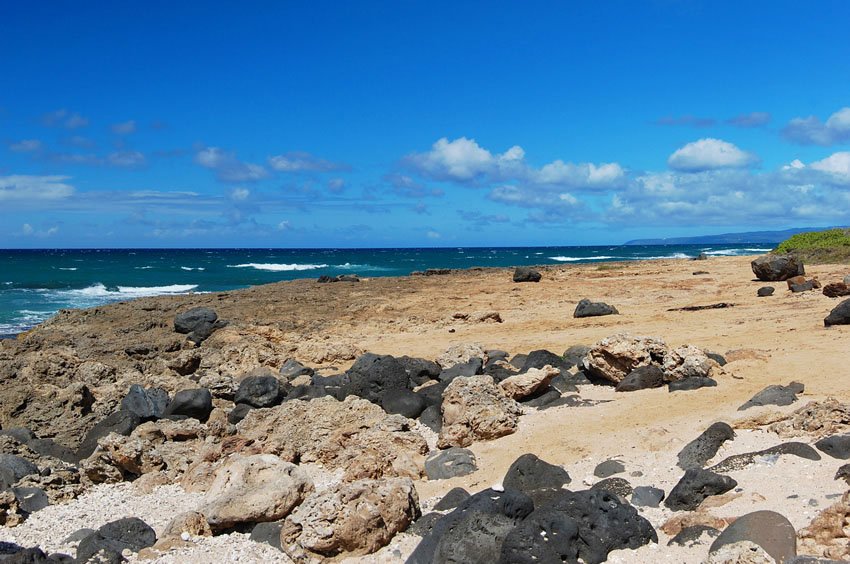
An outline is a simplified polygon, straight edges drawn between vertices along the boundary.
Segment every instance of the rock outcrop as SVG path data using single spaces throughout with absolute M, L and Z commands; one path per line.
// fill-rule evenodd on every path
M 455 446 L 465 447 L 477 440 L 490 440 L 515 432 L 519 416 L 523 409 L 497 385 L 490 376 L 483 375 L 456 379 L 449 384 L 443 394 L 442 413 L 443 422 L 438 441 L 440 449 Z

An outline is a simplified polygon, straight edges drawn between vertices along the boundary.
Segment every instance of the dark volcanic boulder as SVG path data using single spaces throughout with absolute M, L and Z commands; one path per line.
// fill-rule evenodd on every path
M 434 505 L 434 509 L 438 511 L 446 511 L 457 507 L 471 497 L 469 493 L 464 489 L 459 487 L 455 487 L 444 496 L 441 499 L 438 503 Z
M 796 276 L 806 275 L 803 263 L 791 254 L 778 255 L 768 254 L 759 257 L 751 262 L 751 266 L 754 273 L 759 280 L 766 281 L 783 281 Z
M 576 306 L 573 316 L 575 318 L 580 318 L 618 314 L 618 309 L 603 302 L 593 302 L 588 299 L 582 299 Z
M 212 401 L 212 396 L 209 390 L 205 388 L 199 388 L 197 389 L 182 390 L 177 392 L 165 411 L 165 417 L 172 416 L 182 416 L 194 418 L 202 422 L 206 422 L 213 408 Z
M 291 358 L 286 360 L 280 369 L 280 375 L 285 381 L 289 381 L 303 375 L 310 376 L 314 376 L 314 370 L 311 368 L 306 366 L 294 359 Z
M 650 486 L 639 486 L 634 488 L 631 497 L 631 503 L 636 506 L 651 507 L 658 507 L 665 497 L 665 492 L 661 489 Z
M 664 386 L 664 371 L 656 365 L 645 365 L 637 368 L 633 370 L 622 380 L 616 385 L 616 392 L 627 392 L 650 388 L 656 388 Z
M 502 544 L 499 564 L 534 564 L 568 562 L 578 562 L 579 544 L 579 523 L 572 518 L 552 509 L 544 508 L 536 510 L 507 534 Z
M 796 539 L 796 532 L 793 526 L 787 518 L 776 512 L 763 510 L 750 513 L 739 517 L 720 534 L 712 544 L 709 550 L 710 554 L 718 551 L 721 547 L 743 541 L 750 541 L 764 549 L 776 562 L 788 562 L 797 555 Z
M 788 386 L 776 385 L 772 385 L 765 388 L 739 407 L 739 411 L 745 410 L 753 407 L 769 405 L 785 406 L 797 401 L 797 394 L 804 392 L 804 385 L 797 382 L 791 382 Z
M 229 413 L 227 419 L 229 423 L 234 425 L 238 423 L 244 419 L 248 414 L 251 409 L 254 409 L 250 405 L 246 404 L 237 404 Z
M 402 356 L 396 358 L 408 375 L 410 387 L 414 387 L 438 378 L 443 369 L 436 362 L 420 358 L 406 356 Z
M 438 542 L 435 550 L 433 562 L 444 563 L 497 562 L 501 553 L 503 541 L 516 525 L 516 521 L 498 513 L 487 513 L 476 511 L 470 511 L 466 517 L 444 533 Z
M 188 335 L 191 340 L 199 344 L 213 333 L 217 329 L 227 324 L 219 320 L 216 312 L 210 308 L 202 307 L 196 307 L 175 316 L 174 325 L 175 332 Z
M 689 377 L 677 381 L 673 381 L 668 384 L 668 392 L 681 391 L 691 391 L 705 387 L 717 387 L 717 381 L 709 377 Z
M 536 270 L 532 268 L 526 267 L 517 267 L 514 272 L 513 277 L 513 281 L 518 283 L 521 282 L 539 282 L 541 279 L 541 274 Z
M 696 509 L 707 497 L 724 493 L 734 488 L 738 484 L 735 480 L 727 476 L 720 475 L 710 471 L 699 468 L 690 468 L 671 491 L 664 503 L 668 508 L 674 511 L 691 511 Z
M 799 284 L 791 284 L 788 288 L 794 293 L 799 293 L 814 290 L 814 283 L 811 281 L 806 281 Z
M 771 296 L 775 293 L 775 288 L 771 286 L 765 286 L 757 289 L 757 297 L 766 297 Z
M 425 461 L 425 471 L 429 480 L 435 480 L 446 479 L 470 474 L 477 470 L 476 459 L 472 451 L 464 448 L 456 447 L 452 447 L 445 450 L 435 452 L 427 457 Z
M 416 419 L 425 409 L 428 405 L 426 401 L 422 396 L 407 389 L 399 389 L 385 393 L 381 405 L 386 412 L 392 414 L 399 414 L 411 419 Z
M 111 414 L 99 422 L 88 432 L 79 446 L 77 452 L 77 456 L 80 460 L 86 458 L 92 454 L 97 446 L 97 441 L 101 438 L 113 432 L 125 436 L 129 436 L 133 430 L 141 424 L 142 420 L 135 414 L 124 410 L 120 410 Z
M 527 453 L 517 458 L 508 469 L 502 483 L 506 489 L 521 491 L 530 496 L 537 504 L 542 501 L 550 499 L 554 493 L 560 492 L 563 486 L 570 483 L 571 479 L 568 473 L 564 468 L 548 463 L 531 453 Z
M 815 444 L 816 448 L 833 458 L 844 460 L 850 458 L 850 435 L 834 435 L 818 440 Z
M 775 457 L 781 455 L 792 455 L 811 460 L 819 460 L 822 458 L 813 447 L 807 444 L 800 442 L 787 442 L 759 451 L 740 454 L 730 456 L 708 469 L 713 472 L 727 472 L 740 470 L 760 459 L 767 457 Z
M 158 419 L 163 416 L 170 399 L 167 391 L 161 388 L 154 388 L 146 389 L 138 384 L 131 385 L 127 394 L 121 401 L 121 409 L 134 414 L 144 421 Z
M 589 488 L 592 490 L 604 490 L 616 494 L 624 499 L 629 497 L 633 492 L 633 488 L 629 482 L 625 479 L 620 477 L 610 477 L 599 481 Z
M 449 383 L 444 382 L 441 382 L 426 386 L 420 389 L 415 393 L 423 398 L 428 406 L 436 406 L 439 408 L 442 402 L 442 395 Z
M 447 383 L 458 377 L 468 377 L 478 375 L 483 372 L 483 360 L 480 358 L 472 358 L 465 362 L 456 364 L 448 368 L 442 370 L 439 376 L 439 381 Z
M 565 372 L 572 368 L 575 364 L 552 352 L 544 349 L 532 351 L 527 355 L 520 369 L 520 372 L 526 372 L 532 368 L 541 369 L 547 365 L 551 366 Z
M 723 422 L 715 422 L 699 436 L 684 447 L 678 454 L 678 466 L 683 469 L 696 468 L 702 468 L 708 460 L 715 456 L 720 447 L 725 441 L 733 439 L 735 435 L 731 426 Z
M 371 353 L 365 353 L 359 357 L 347 372 L 350 381 L 343 389 L 344 396 L 355 395 L 380 405 L 385 393 L 391 390 L 407 389 L 409 377 L 404 365 L 395 358 L 389 355 L 378 355 Z
M 436 433 L 440 432 L 442 428 L 442 415 L 439 405 L 430 405 L 419 416 L 419 422 L 427 427 Z
M 625 466 L 621 461 L 614 459 L 611 459 L 604 461 L 597 465 L 594 470 L 594 476 L 601 478 L 607 478 L 616 474 L 625 472 Z
M 20 509 L 27 513 L 34 513 L 50 505 L 48 496 L 42 488 L 32 487 L 20 487 L 11 489 L 19 505 Z
M 279 380 L 273 376 L 248 376 L 242 380 L 236 393 L 234 400 L 236 404 L 247 404 L 256 408 L 263 408 L 272 407 L 281 403 L 283 396 Z
M 638 514 L 636 509 L 607 490 L 586 490 L 577 492 L 562 492 L 551 505 L 547 506 L 562 516 L 572 518 L 578 525 L 579 530 L 578 537 L 574 542 L 577 547 L 578 557 L 583 561 L 589 563 L 598 563 L 606 561 L 609 551 L 629 548 L 635 549 L 651 542 L 658 542 L 657 535 L 650 522 Z
M 834 308 L 833 308 L 829 314 L 824 320 L 824 326 L 841 325 L 845 325 L 850 324 L 850 299 L 843 301 Z
M 407 560 L 407 564 L 431 564 L 435 562 L 497 562 L 502 541 L 511 529 L 533 512 L 534 505 L 531 499 L 521 492 L 507 489 L 500 492 L 488 488 L 473 495 L 464 501 L 454 510 L 436 521 Z M 467 554 L 465 548 L 463 554 L 448 552 L 449 545 L 456 537 L 450 537 L 448 542 L 443 542 L 449 532 L 461 528 L 470 533 L 470 537 L 479 543 L 478 547 L 484 559 L 477 558 L 475 554 Z M 438 551 L 445 556 L 456 555 L 461 556 L 460 560 L 441 560 L 437 558 Z M 481 520 L 481 514 L 498 515 L 496 520 Z M 467 521 L 473 521 L 473 527 L 463 524 Z M 472 558 L 468 560 L 461 559 L 464 555 Z M 471 546 L 464 542 L 463 547 Z M 482 534 L 483 529 L 490 532 Z M 496 550 L 494 558 L 492 551 Z
M 157 541 L 155 531 L 143 521 L 137 518 L 131 517 L 113 521 L 102 526 L 95 532 L 81 540 L 77 550 L 77 562 L 86 562 L 94 555 L 103 550 L 109 555 L 116 554 L 120 557 L 124 549 L 135 553 L 154 544 Z
M 0 490 L 7 489 L 26 476 L 39 474 L 39 470 L 37 466 L 31 462 L 18 456 L 10 454 L 0 454 Z

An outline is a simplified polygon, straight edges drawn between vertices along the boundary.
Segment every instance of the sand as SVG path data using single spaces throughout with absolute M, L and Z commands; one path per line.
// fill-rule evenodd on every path
M 622 460 L 632 486 L 649 485 L 669 491 L 684 472 L 675 466 L 678 451 L 715 421 L 729 422 L 767 410 L 791 411 L 809 401 L 834 397 L 842 401 L 850 400 L 850 379 L 845 377 L 850 361 L 850 327 L 823 327 L 823 319 L 838 302 L 817 291 L 793 294 L 780 282 L 773 297 L 758 298 L 755 291 L 766 283 L 755 281 L 747 257 L 723 257 L 704 261 L 670 260 L 544 268 L 541 283 L 513 284 L 508 270 L 478 270 L 443 276 L 364 280 L 359 284 L 318 285 L 309 280 L 259 287 L 223 298 L 196 296 L 187 301 L 196 304 L 213 303 L 221 316 L 232 319 L 273 294 L 277 307 L 265 309 L 266 322 L 288 323 L 287 329 L 328 341 L 345 340 L 363 351 L 434 358 L 451 345 L 473 342 L 515 354 L 543 348 L 559 353 L 575 344 L 592 344 L 615 333 L 657 336 L 671 345 L 690 344 L 728 356 L 727 375 L 713 388 L 668 394 L 666 388 L 619 394 L 601 387 L 581 386 L 582 398 L 608 400 L 591 407 L 558 407 L 543 411 L 527 409 L 514 435 L 472 445 L 480 470 L 466 477 L 417 483 L 424 513 L 453 486 L 475 491 L 500 483 L 508 467 L 519 455 L 530 452 L 569 471 L 572 489 L 592 485 L 595 464 L 611 458 Z M 763 460 L 745 469 L 728 473 L 740 484 L 709 510 L 714 516 L 735 517 L 761 508 L 781 512 L 799 530 L 847 489 L 845 483 L 832 479 L 842 462 L 825 456 L 818 462 L 790 456 Z M 198 548 L 165 556 L 157 562 L 202 562 L 217 553 L 216 561 L 267 562 L 287 559 L 238 535 L 196 540 Z M 0 540 L 36 542 L 57 549 L 68 547 L 38 536 L 42 520 L 70 519 L 69 515 L 107 515 L 101 511 L 107 497 L 91 494 L 60 508 L 47 508 L 16 529 L 0 529 Z M 610 562 L 699 562 L 706 557 L 709 542 L 693 548 L 667 547 L 668 537 L 659 530 L 659 543 L 634 551 L 612 552 Z M 787 384 L 794 379 L 807 387 L 797 404 L 783 408 L 755 408 L 742 413 L 736 409 L 758 391 L 771 384 Z M 739 431 L 735 440 L 726 444 L 711 463 L 733 454 L 760 450 L 788 440 L 760 431 Z M 402 533 L 378 554 L 354 562 L 402 561 L 419 539 Z M 582 297 L 616 305 L 620 315 L 574 320 L 571 312 Z M 181 496 L 153 492 L 154 506 L 136 513 L 160 531 L 171 508 L 163 499 L 180 500 Z M 817 276 L 824 283 L 841 280 L 850 269 L 842 265 L 807 266 L 807 274 Z M 473 323 L 452 318 L 454 313 L 498 311 L 504 322 Z M 674 513 L 663 507 L 640 511 L 657 528 Z M 670 309 L 728 302 L 734 307 L 689 312 Z M 131 485 L 105 487 L 121 497 Z M 135 495 L 134 502 L 144 503 L 145 496 Z M 80 517 L 87 527 L 97 524 Z M 222 552 L 227 545 L 236 552 Z

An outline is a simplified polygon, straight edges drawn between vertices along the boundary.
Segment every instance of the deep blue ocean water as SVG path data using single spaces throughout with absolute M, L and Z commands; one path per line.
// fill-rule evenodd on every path
M 734 245 L 595 246 L 571 247 L 376 249 L 204 249 L 0 250 L 0 335 L 16 334 L 42 322 L 63 308 L 85 308 L 132 298 L 164 294 L 222 291 L 284 280 L 348 273 L 364 277 L 405 275 L 430 268 L 510 267 L 515 266 L 694 257 L 703 252 L 711 256 L 760 254 L 770 250 L 763 244 Z

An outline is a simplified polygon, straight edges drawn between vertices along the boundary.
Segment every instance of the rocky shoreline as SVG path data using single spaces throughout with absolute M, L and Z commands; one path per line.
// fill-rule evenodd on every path
M 715 258 L 699 262 L 679 261 L 438 272 L 401 278 L 292 281 L 227 293 L 141 299 L 87 310 L 65 311 L 28 333 L 0 342 L 0 482 L 0 557 L 14 561 L 210 561 L 303 562 L 350 559 L 393 562 L 806 562 L 800 555 L 841 560 L 850 557 L 845 522 L 850 516 L 844 461 L 850 457 L 850 387 L 837 376 L 846 364 L 850 333 L 839 325 L 847 322 L 835 290 L 845 277 L 842 266 L 819 266 L 809 271 L 785 258 L 764 265 L 740 258 Z M 772 294 L 761 291 L 765 278 L 785 285 Z M 822 294 L 818 280 L 832 284 Z

